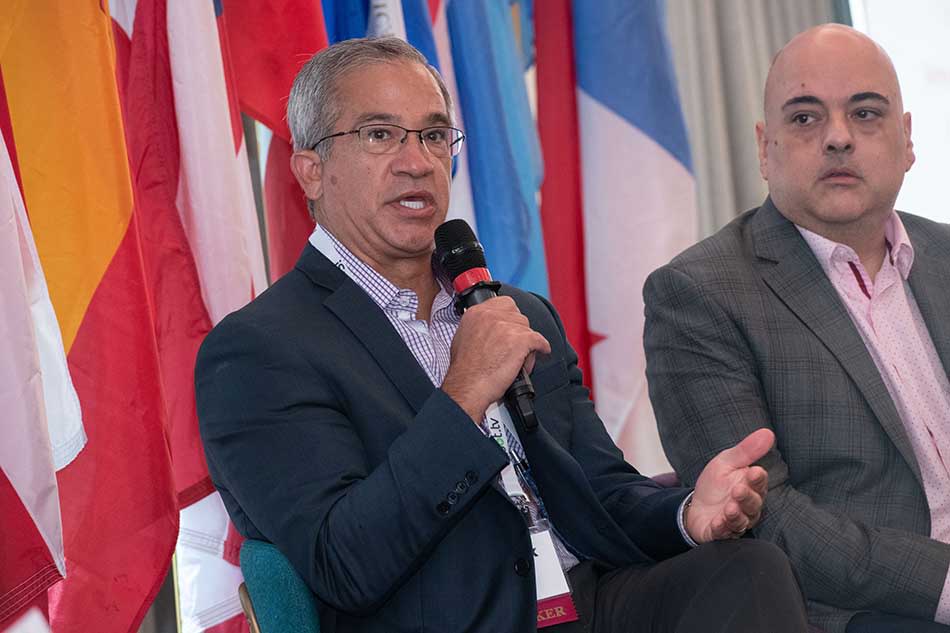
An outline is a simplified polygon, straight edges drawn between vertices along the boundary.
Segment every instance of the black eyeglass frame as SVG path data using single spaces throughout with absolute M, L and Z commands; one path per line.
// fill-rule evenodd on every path
M 458 138 L 449 145 L 449 157 L 453 158 L 459 154 L 461 150 L 462 144 L 466 137 L 465 133 L 461 129 L 446 125 L 435 125 L 420 129 L 408 129 L 396 124 L 388 123 L 376 123 L 372 124 L 366 124 L 352 130 L 334 133 L 323 137 L 316 142 L 310 149 L 315 150 L 323 142 L 329 139 L 354 134 L 359 135 L 363 129 L 374 127 L 388 127 L 397 128 L 403 131 L 404 135 L 399 141 L 399 145 L 404 145 L 411 132 L 417 134 L 421 145 L 429 152 L 434 154 L 423 138 L 423 132 L 435 129 L 451 130 L 458 133 Z M 380 155 L 388 153 L 382 151 Z M 360 146 L 364 147 L 361 141 Z

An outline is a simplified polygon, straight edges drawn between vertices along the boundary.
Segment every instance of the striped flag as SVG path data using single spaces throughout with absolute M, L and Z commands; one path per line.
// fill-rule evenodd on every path
M 123 102 L 129 159 L 132 169 L 138 224 L 142 237 L 142 254 L 152 296 L 163 393 L 168 414 L 167 428 L 173 459 L 178 506 L 184 509 L 213 492 L 198 435 L 191 371 L 199 344 L 212 326 L 199 271 L 185 227 L 200 235 L 202 221 L 234 222 L 224 233 L 224 240 L 231 239 L 232 254 L 241 252 L 232 225 L 240 226 L 240 220 L 228 218 L 229 212 L 207 213 L 205 205 L 216 196 L 194 172 L 194 166 L 201 163 L 203 149 L 227 147 L 233 156 L 234 131 L 229 118 L 210 123 L 207 132 L 217 138 L 196 138 L 195 129 L 206 130 L 200 103 L 187 99 L 190 76 L 174 66 L 169 27 L 174 14 L 168 14 L 164 0 L 119 0 L 112 5 L 118 63 L 117 82 Z M 183 624 L 192 622 L 193 589 L 185 584 L 180 600 Z M 224 163 L 206 167 L 213 179 L 222 178 L 227 184 L 228 164 Z M 213 270 L 205 270 L 205 278 L 216 284 L 222 283 Z M 252 294 L 253 282 L 246 282 L 244 290 L 235 291 L 236 296 Z M 194 573 L 212 588 L 224 583 Z M 179 533 L 178 550 L 187 550 L 188 541 L 183 539 Z M 182 510 L 181 522 L 184 529 L 191 516 Z M 199 241 L 200 245 L 212 251 L 217 244 Z M 226 305 L 229 297 L 218 294 L 216 302 Z M 212 528 L 190 526 L 189 534 Z M 228 291 L 228 286 L 215 285 L 215 291 Z M 180 107 L 188 108 L 184 116 L 177 116 Z M 196 227 L 195 213 L 202 215 Z M 235 205 L 234 199 L 219 201 Z M 192 571 L 180 564 L 183 572 Z
M 111 20 L 99 2 L 45 2 L 19 2 L 1 23 L 10 28 L 0 58 L 23 194 L 53 308 L 58 318 L 69 369 L 82 409 L 87 445 L 74 460 L 57 473 L 67 578 L 50 589 L 50 618 L 56 633 L 81 632 L 123 633 L 136 629 L 166 575 L 177 530 L 177 512 L 164 427 L 166 418 L 160 384 L 156 341 L 133 197 L 118 90 L 115 82 L 116 62 Z
M 583 202 L 584 249 L 589 329 L 597 340 L 591 347 L 593 387 L 599 414 L 628 458 L 647 474 L 670 470 L 658 438 L 647 390 L 642 342 L 644 309 L 641 290 L 647 275 L 697 239 L 696 201 L 688 143 L 665 32 L 664 3 L 660 0 L 631 3 L 626 0 L 603 0 L 597 3 L 573 1 L 573 22 Z
M 164 279 L 179 279 L 177 301 L 172 287 L 154 287 L 159 328 L 158 335 L 167 398 L 181 407 L 172 413 L 171 437 L 181 522 L 177 546 L 180 614 L 182 633 L 247 630 L 236 593 L 241 577 L 235 552 L 234 532 L 218 495 L 211 486 L 198 434 L 191 374 L 198 345 L 210 326 L 248 302 L 267 285 L 258 220 L 250 180 L 246 147 L 230 63 L 228 35 L 219 3 L 167 3 L 163 0 L 125 0 L 123 14 L 134 17 L 132 28 L 116 19 L 131 43 L 129 91 L 147 97 L 155 83 L 164 82 L 164 89 L 150 99 L 155 120 L 129 120 L 130 131 L 149 136 L 156 127 L 166 134 L 163 144 L 142 144 L 160 157 L 149 163 L 145 184 L 157 187 L 162 195 L 160 203 L 150 196 L 152 213 L 142 215 L 155 223 L 145 234 L 158 233 L 180 248 L 172 254 L 161 241 L 146 249 L 153 284 Z M 130 144 L 134 157 L 143 153 Z

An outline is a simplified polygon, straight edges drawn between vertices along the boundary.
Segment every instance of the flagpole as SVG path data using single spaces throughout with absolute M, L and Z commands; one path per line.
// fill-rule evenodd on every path
M 176 632 L 182 632 L 182 623 L 180 603 L 180 586 L 178 581 L 177 550 L 172 556 L 172 568 L 175 603 L 176 627 Z

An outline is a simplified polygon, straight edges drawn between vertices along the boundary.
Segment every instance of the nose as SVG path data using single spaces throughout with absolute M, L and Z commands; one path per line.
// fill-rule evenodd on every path
M 854 140 L 850 125 L 850 121 L 845 114 L 840 115 L 836 114 L 829 117 L 828 123 L 825 130 L 825 137 L 823 143 L 824 152 L 833 154 L 853 151 L 854 145 Z
M 405 174 L 417 178 L 430 174 L 433 169 L 433 156 L 423 144 L 419 132 L 409 132 L 403 141 L 398 152 L 394 156 L 392 164 L 393 171 L 398 174 Z

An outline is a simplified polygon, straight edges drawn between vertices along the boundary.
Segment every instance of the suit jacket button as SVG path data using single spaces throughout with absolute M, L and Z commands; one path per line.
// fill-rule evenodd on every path
M 463 494 L 469 489 L 469 484 L 464 481 L 457 482 L 454 491 L 458 494 Z
M 465 475 L 465 479 L 468 484 L 472 485 L 478 481 L 478 473 L 474 471 L 468 471 Z
M 519 558 L 515 561 L 514 568 L 517 575 L 524 577 L 528 576 L 531 571 L 532 565 L 530 561 L 524 558 Z
M 450 513 L 450 505 L 446 501 L 442 501 L 436 506 L 436 510 L 439 514 L 444 516 Z
M 458 494 L 457 494 L 453 492 L 449 492 L 446 497 L 446 501 L 447 501 L 449 505 L 453 505 L 457 502 L 459 498 Z

